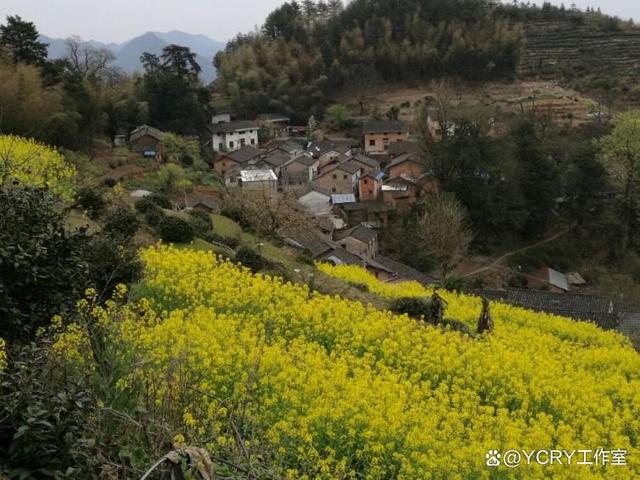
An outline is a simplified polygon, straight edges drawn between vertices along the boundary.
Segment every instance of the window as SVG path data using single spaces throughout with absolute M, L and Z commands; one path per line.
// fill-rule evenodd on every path
M 370 141 L 369 139 L 369 146 L 374 146 L 376 145 L 376 141 L 375 139 L 371 139 Z
M 333 176 L 333 179 L 337 179 L 337 174 L 333 174 L 332 178 Z
M 252 137 L 250 141 L 251 145 L 254 145 L 255 143 L 255 139 L 253 138 Z
M 234 143 L 235 142 L 231 141 L 229 143 L 229 148 L 232 149 L 234 148 Z
M 245 146 L 246 144 L 246 140 L 245 138 L 241 138 L 240 140 L 240 144 L 241 146 Z
M 369 191 L 369 195 L 373 195 L 373 190 L 370 189 Z
M 224 145 L 221 141 L 218 145 L 218 148 L 221 152 L 224 148 Z
M 336 193 L 336 189 L 334 186 L 332 189 L 332 193 Z
M 363 182 L 366 186 L 368 183 L 368 179 L 364 179 Z
M 345 180 L 348 178 L 347 174 L 344 174 L 343 177 L 344 181 Z

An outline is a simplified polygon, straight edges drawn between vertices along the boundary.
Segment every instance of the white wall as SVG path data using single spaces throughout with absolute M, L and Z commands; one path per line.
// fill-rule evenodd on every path
M 224 151 L 233 151 L 238 150 L 243 147 L 242 139 L 245 145 L 257 147 L 258 145 L 258 130 L 256 127 L 255 129 L 225 133 L 212 133 L 212 142 L 213 150 L 217 152 Z

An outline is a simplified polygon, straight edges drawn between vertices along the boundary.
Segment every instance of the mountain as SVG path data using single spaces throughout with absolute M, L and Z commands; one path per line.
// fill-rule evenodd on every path
M 178 31 L 164 32 L 147 32 L 121 44 L 113 43 L 104 43 L 90 40 L 85 43 L 95 48 L 104 48 L 113 52 L 115 56 L 115 64 L 127 73 L 141 72 L 142 68 L 139 60 L 141 55 L 146 52 L 160 55 L 163 48 L 170 44 L 176 44 L 190 48 L 197 56 L 197 61 L 202 68 L 201 79 L 208 84 L 216 78 L 216 71 L 212 64 L 213 56 L 225 47 L 224 43 L 215 41 L 203 35 L 195 35 Z M 40 41 L 49 44 L 49 58 L 55 59 L 65 57 L 67 50 L 66 39 L 58 39 L 40 35 Z

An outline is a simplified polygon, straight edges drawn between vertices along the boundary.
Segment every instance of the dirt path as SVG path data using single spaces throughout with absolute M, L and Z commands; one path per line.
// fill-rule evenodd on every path
M 563 236 L 575 228 L 577 224 L 574 224 L 542 240 L 527 246 L 504 254 L 490 264 L 463 275 L 463 278 L 467 278 L 485 272 L 494 268 L 503 262 L 503 261 L 512 256 L 526 251 L 543 245 L 551 242 Z

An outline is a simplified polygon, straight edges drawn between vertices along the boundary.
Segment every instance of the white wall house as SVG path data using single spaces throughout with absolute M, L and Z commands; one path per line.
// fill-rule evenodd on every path
M 251 121 L 236 121 L 232 122 L 225 122 L 209 126 L 212 136 L 212 147 L 215 152 L 229 152 L 238 150 L 245 146 L 258 146 L 258 133 L 259 127 L 258 123 Z

